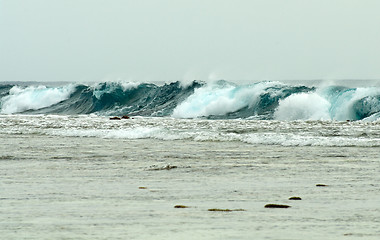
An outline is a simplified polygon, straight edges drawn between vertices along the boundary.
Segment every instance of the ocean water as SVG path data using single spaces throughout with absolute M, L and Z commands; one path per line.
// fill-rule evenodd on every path
M 374 81 L 367 83 L 365 81 L 332 83 L 326 83 L 322 82 L 315 86 L 313 85 L 292 84 L 281 82 L 266 81 L 247 84 L 237 84 L 221 80 L 208 83 L 200 81 L 195 81 L 185 84 L 178 82 L 167 83 L 160 85 L 149 83 L 119 82 L 107 82 L 88 85 L 75 83 L 67 84 L 50 83 L 50 85 L 34 83 L 6 83 L 0 84 L 0 114 L 54 114 L 65 115 L 94 114 L 103 116 L 120 115 L 159 117 L 224 119 L 287 120 L 335 120 L 339 121 L 354 120 L 374 121 L 380 118 L 380 82 Z
M 215 83 L 195 82 L 185 85 L 178 82 L 160 85 L 140 83 L 59 84 L 47 85 L 33 83 L 0 85 L 1 110 L 0 123 L 0 237 L 6 239 L 380 239 L 380 94 L 377 85 L 362 86 L 326 85 L 322 86 L 285 84 L 280 82 L 264 82 L 241 85 L 220 81 Z M 290 208 L 265 208 L 265 204 L 286 204 Z M 110 117 L 128 115 L 130 119 L 110 120 Z M 228 209 L 232 211 L 209 211 L 209 209 Z M 303 200 L 288 200 L 298 196 Z M 182 204 L 187 208 L 174 208 Z

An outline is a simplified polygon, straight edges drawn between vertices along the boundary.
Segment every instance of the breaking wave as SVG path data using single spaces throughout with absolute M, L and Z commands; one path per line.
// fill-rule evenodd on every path
M 5 114 L 18 113 L 23 112 L 27 110 L 35 110 L 47 107 L 58 103 L 69 98 L 74 89 L 75 88 L 71 85 L 65 87 L 51 88 L 44 86 L 39 86 L 37 87 L 31 86 L 24 88 L 18 86 L 14 86 L 8 90 L 8 95 L 1 98 L 1 113 Z
M 12 114 L 16 113 L 31 114 L 95 114 L 108 116 L 118 115 L 165 117 L 187 118 L 230 119 L 240 118 L 268 120 L 272 119 L 283 120 L 364 120 L 374 121 L 380 118 L 380 88 L 375 87 L 352 88 L 341 86 L 312 87 L 300 85 L 291 85 L 278 82 L 267 81 L 244 85 L 239 85 L 221 80 L 211 83 L 196 81 L 186 85 L 176 82 L 160 85 L 148 83 L 112 82 L 99 83 L 94 85 L 72 84 L 58 87 L 40 86 L 22 86 L 7 84 L 0 85 L 0 114 Z

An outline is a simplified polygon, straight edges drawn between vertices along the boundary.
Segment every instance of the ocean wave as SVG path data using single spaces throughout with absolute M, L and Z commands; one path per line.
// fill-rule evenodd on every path
M 7 84 L 0 85 L 0 114 L 12 114 L 16 113 L 33 114 L 94 114 L 106 116 L 117 115 L 190 118 L 227 119 L 296 120 L 336 120 L 340 121 L 353 120 L 361 120 L 374 121 L 380 118 L 380 87 L 370 87 L 352 88 L 334 85 L 319 87 L 286 84 L 279 82 L 267 81 L 241 85 L 221 80 L 208 83 L 197 81 L 185 85 L 180 82 L 175 82 L 159 85 L 148 83 L 120 82 L 107 82 L 90 85 L 78 84 L 71 84 L 59 87 L 39 86 L 22 86 Z
M 14 86 L 10 88 L 7 95 L 1 98 L 1 113 L 4 114 L 20 113 L 29 110 L 34 110 L 44 108 L 55 104 L 69 98 L 73 91 L 75 87 L 73 85 L 69 85 L 65 87 L 59 87 L 49 88 L 45 86 L 31 86 L 23 88 L 24 87 Z

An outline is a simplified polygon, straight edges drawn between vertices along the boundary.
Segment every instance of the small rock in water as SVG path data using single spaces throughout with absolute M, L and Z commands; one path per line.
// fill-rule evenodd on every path
M 244 209 L 225 209 L 211 208 L 213 209 L 208 209 L 208 211 L 219 212 L 225 212 L 240 211 L 247 211 Z
M 151 166 L 149 170 L 153 171 L 162 170 L 169 170 L 177 168 L 177 166 L 172 165 L 168 164 L 168 165 L 161 167 L 159 167 L 155 165 Z
M 175 205 L 174 208 L 190 208 L 188 206 L 182 205 Z
M 344 236 L 353 236 L 355 234 L 351 233 L 348 233 L 344 234 Z
M 122 116 L 122 119 L 130 119 L 130 117 L 126 115 Z
M 325 187 L 329 185 L 321 184 L 316 184 L 317 187 Z
M 290 197 L 289 200 L 302 200 L 301 197 Z
M 139 189 L 147 189 L 147 187 L 139 187 Z
M 112 120 L 121 120 L 121 118 L 117 117 L 112 117 L 108 119 Z
M 287 208 L 292 207 L 288 205 L 276 204 L 267 204 L 266 203 L 265 208 Z
M 163 168 L 164 170 L 168 170 L 173 169 L 178 167 L 176 166 L 168 165 Z

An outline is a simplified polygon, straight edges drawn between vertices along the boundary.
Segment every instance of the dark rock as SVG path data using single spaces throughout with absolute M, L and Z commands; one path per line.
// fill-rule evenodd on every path
M 345 233 L 344 236 L 353 236 L 355 234 L 351 233 Z
M 182 205 L 175 205 L 174 208 L 190 208 L 188 206 Z
M 112 117 L 108 119 L 112 120 L 121 120 L 121 118 L 117 117 Z
M 321 184 L 316 184 L 317 187 L 325 187 L 329 185 Z
M 130 117 L 126 115 L 122 116 L 122 119 L 130 119 Z
M 301 197 L 290 197 L 289 200 L 302 200 Z
M 139 187 L 139 189 L 147 189 L 147 187 Z
M 213 209 L 208 209 L 208 211 L 219 212 L 225 212 L 240 211 L 247 211 L 244 209 L 225 209 L 211 208 Z
M 267 204 L 266 203 L 265 208 L 287 208 L 292 207 L 288 205 L 276 204 Z

